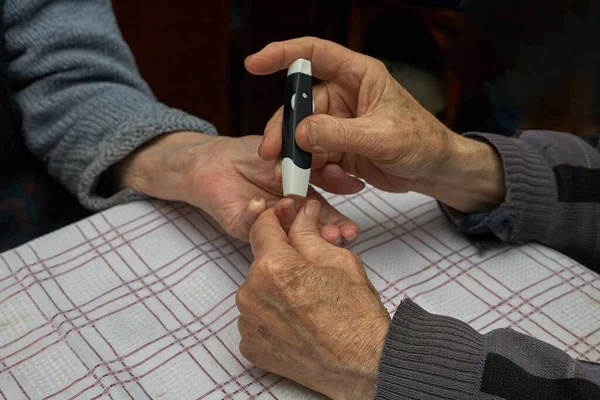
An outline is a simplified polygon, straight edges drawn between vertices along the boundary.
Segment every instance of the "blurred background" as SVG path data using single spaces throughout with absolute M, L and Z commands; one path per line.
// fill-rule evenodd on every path
M 416 99 L 447 125 L 458 131 L 480 130 L 508 135 L 532 128 L 566 131 L 576 134 L 599 132 L 600 110 L 598 11 L 600 0 L 504 0 L 500 1 L 474 0 L 349 0 L 344 2 L 329 0 L 299 0 L 293 1 L 255 0 L 126 0 L 113 3 L 125 39 L 132 48 L 142 74 L 162 102 L 208 120 L 215 124 L 222 135 L 237 136 L 262 133 L 266 122 L 282 103 L 285 72 L 263 77 L 252 76 L 243 69 L 243 58 L 271 42 L 309 35 L 330 40 L 385 61 L 391 74 L 410 91 Z

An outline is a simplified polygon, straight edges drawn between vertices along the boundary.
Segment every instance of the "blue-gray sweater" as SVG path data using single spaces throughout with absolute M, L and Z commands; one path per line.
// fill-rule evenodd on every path
M 0 159 L 3 163 L 0 182 L 0 252 L 57 228 L 85 215 L 84 210 L 94 212 L 142 196 L 128 189 L 104 197 L 98 191 L 98 181 L 103 172 L 147 141 L 163 133 L 182 130 L 215 133 L 214 127 L 207 122 L 157 102 L 138 72 L 130 50 L 122 39 L 109 0 L 66 1 L 58 0 L 0 0 L 4 40 L 0 61 L 0 104 L 1 120 Z M 18 147 L 22 138 L 26 146 Z
M 144 143 L 157 136 L 172 131 L 195 131 L 215 134 L 215 128 L 207 122 L 157 102 L 144 80 L 140 77 L 132 54 L 120 35 L 110 1 L 106 0 L 65 1 L 61 0 L 1 0 L 4 44 L 0 59 L 2 130 L 0 158 L 4 165 L 0 178 L 0 207 L 7 196 L 17 196 L 25 191 L 24 187 L 43 186 L 42 193 L 51 185 L 51 196 L 65 197 L 58 193 L 60 184 L 89 211 L 95 211 L 140 197 L 138 193 L 125 190 L 105 196 L 98 193 L 97 184 L 103 172 Z M 58 227 L 62 221 L 69 222 L 69 218 L 58 218 L 50 208 L 56 208 L 57 201 L 48 198 L 43 204 L 32 205 L 30 200 L 29 208 L 19 205 L 12 213 L 29 225 L 44 224 L 44 218 L 59 219 L 48 229 Z M 6 231 L 0 237 L 0 249 L 19 244 L 18 235 L 22 234 L 28 239 L 27 229 L 10 226 L 19 221 L 11 216 L 2 217 L 0 210 L 0 224 Z M 39 178 L 42 168 L 31 170 L 36 160 L 18 152 L 17 165 L 5 163 L 15 156 L 16 143 L 21 133 L 27 148 L 43 165 L 58 184 Z M 15 136 L 14 109 L 10 101 L 18 106 L 22 123 Z M 25 181 L 17 184 L 12 180 L 16 175 Z M 73 210 L 73 217 L 82 213 Z M 16 204 L 12 199 L 3 203 Z

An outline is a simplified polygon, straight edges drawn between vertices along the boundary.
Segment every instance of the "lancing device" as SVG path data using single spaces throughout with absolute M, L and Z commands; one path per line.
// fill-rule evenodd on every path
M 308 189 L 311 171 L 312 155 L 298 147 L 295 138 L 295 132 L 298 125 L 302 120 L 312 115 L 314 111 L 314 103 L 312 97 L 312 73 L 311 62 L 305 59 L 298 59 L 289 64 L 285 88 L 284 104 L 282 150 L 281 154 L 282 162 L 282 169 L 283 193 L 285 197 L 291 196 L 306 197 Z

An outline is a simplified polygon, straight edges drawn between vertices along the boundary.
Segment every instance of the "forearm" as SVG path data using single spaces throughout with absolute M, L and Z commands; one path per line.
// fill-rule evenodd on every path
M 460 147 L 446 169 L 437 178 L 437 184 L 432 186 L 429 194 L 439 200 L 465 233 L 476 240 L 481 233 L 487 230 L 503 241 L 517 243 L 536 241 L 558 250 L 591 268 L 600 267 L 600 154 L 596 148 L 577 137 L 564 133 L 537 131 L 528 131 L 516 139 L 490 134 L 469 133 L 460 141 L 473 144 Z
M 578 400 L 600 398 L 600 365 L 579 362 L 553 346 L 507 329 L 495 330 L 483 336 L 463 322 L 453 318 L 430 314 L 409 300 L 404 300 L 397 309 L 388 334 L 379 367 L 376 399 L 417 399 L 526 398 L 530 399 L 545 398 Z
M 206 122 L 157 102 L 146 84 L 139 75 L 129 49 L 121 37 L 109 0 L 74 2 L 63 0 L 7 0 L 4 9 L 7 49 L 15 95 L 23 116 L 23 130 L 28 148 L 44 162 L 52 175 L 63 184 L 89 209 L 97 210 L 140 196 L 132 190 L 124 190 L 104 196 L 98 193 L 98 180 L 109 168 L 155 137 L 169 132 L 188 131 L 216 133 L 214 127 Z

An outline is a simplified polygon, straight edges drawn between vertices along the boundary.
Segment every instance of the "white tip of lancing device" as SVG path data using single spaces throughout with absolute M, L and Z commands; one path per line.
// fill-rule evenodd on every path
M 302 73 L 307 75 L 312 76 L 312 73 L 311 62 L 305 59 L 300 58 L 293 61 L 288 68 L 287 76 L 291 75 L 295 73 Z
M 310 178 L 311 169 L 303 169 L 294 164 L 292 160 L 286 157 L 282 161 L 282 166 L 281 164 L 282 171 L 283 191 L 284 197 L 293 196 L 306 197 L 308 189 Z

